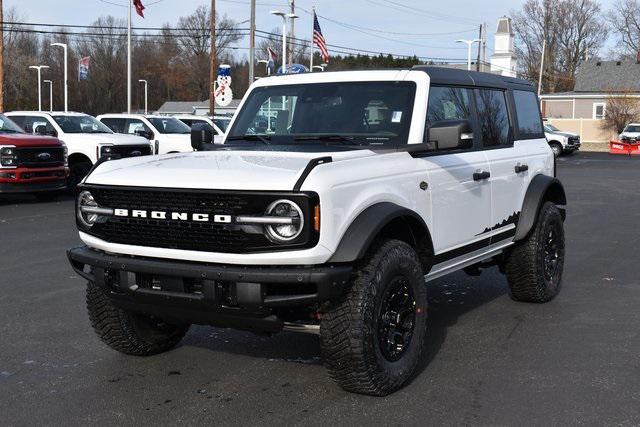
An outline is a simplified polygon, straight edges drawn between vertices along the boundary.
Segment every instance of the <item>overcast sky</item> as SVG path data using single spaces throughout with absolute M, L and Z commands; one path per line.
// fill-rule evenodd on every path
M 312 21 L 309 12 L 314 5 L 318 14 L 328 19 L 319 18 L 327 43 L 380 52 L 457 59 L 466 59 L 466 48 L 454 41 L 459 38 L 476 38 L 480 22 L 487 22 L 489 31 L 488 43 L 490 47 L 498 18 L 521 6 L 522 0 L 460 0 L 434 1 L 399 0 L 296 0 L 297 12 L 300 17 L 296 22 L 296 36 L 310 38 Z M 127 0 L 4 0 L 5 10 L 14 6 L 28 22 L 87 25 L 104 15 L 126 17 Z M 210 4 L 210 0 L 142 0 L 147 7 L 145 20 L 134 15 L 134 26 L 160 26 L 165 23 L 176 25 L 178 17 L 192 12 L 197 6 Z M 257 29 L 268 31 L 281 25 L 281 19 L 269 14 L 269 10 L 286 8 L 289 0 L 257 0 Z M 239 22 L 249 19 L 250 8 L 248 0 L 216 0 L 218 12 Z M 613 0 L 601 1 L 602 8 L 608 9 Z M 237 45 L 243 48 L 249 42 L 245 40 Z M 246 55 L 246 50 L 238 50 L 239 55 Z M 248 24 L 240 25 L 246 28 Z

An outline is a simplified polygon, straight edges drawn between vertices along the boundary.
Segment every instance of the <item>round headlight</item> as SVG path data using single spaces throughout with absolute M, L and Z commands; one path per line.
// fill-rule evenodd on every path
M 298 205 L 292 201 L 283 199 L 273 202 L 268 208 L 266 212 L 268 216 L 287 218 L 291 219 L 290 223 L 278 224 L 271 224 L 266 226 L 267 236 L 272 240 L 279 243 L 286 242 L 296 239 L 301 233 L 303 229 L 304 223 L 303 215 L 302 211 Z
M 83 212 L 83 207 L 93 207 L 97 209 L 98 205 L 89 191 L 83 191 L 78 195 L 77 210 L 77 217 L 80 222 L 85 226 L 89 228 L 96 222 L 98 218 L 98 214 L 94 213 Z

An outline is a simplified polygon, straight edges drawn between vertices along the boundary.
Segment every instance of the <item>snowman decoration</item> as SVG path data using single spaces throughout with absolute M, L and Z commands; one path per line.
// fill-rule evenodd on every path
M 231 102 L 233 98 L 233 93 L 231 87 L 232 78 L 231 77 L 231 69 L 230 65 L 222 64 L 219 68 L 217 77 L 216 82 L 216 87 L 214 92 L 216 104 L 222 107 L 228 106 Z

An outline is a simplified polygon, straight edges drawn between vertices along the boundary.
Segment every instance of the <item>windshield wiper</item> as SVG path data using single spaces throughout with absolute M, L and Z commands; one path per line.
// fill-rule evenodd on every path
M 246 140 L 247 141 L 258 141 L 263 143 L 267 145 L 271 145 L 270 141 L 271 137 L 270 136 L 254 135 L 244 135 L 242 136 L 231 136 L 227 137 L 227 140 L 230 141 Z
M 326 135 L 317 135 L 297 136 L 293 139 L 296 141 L 319 141 L 338 142 L 350 145 L 363 145 L 360 143 L 355 143 L 355 137 L 351 136 L 336 134 L 330 134 Z

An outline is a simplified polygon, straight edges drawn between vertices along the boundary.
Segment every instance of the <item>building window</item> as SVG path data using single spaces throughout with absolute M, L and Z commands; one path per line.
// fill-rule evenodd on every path
M 605 117 L 606 111 L 606 104 L 604 103 L 594 103 L 593 106 L 593 119 L 602 119 Z

